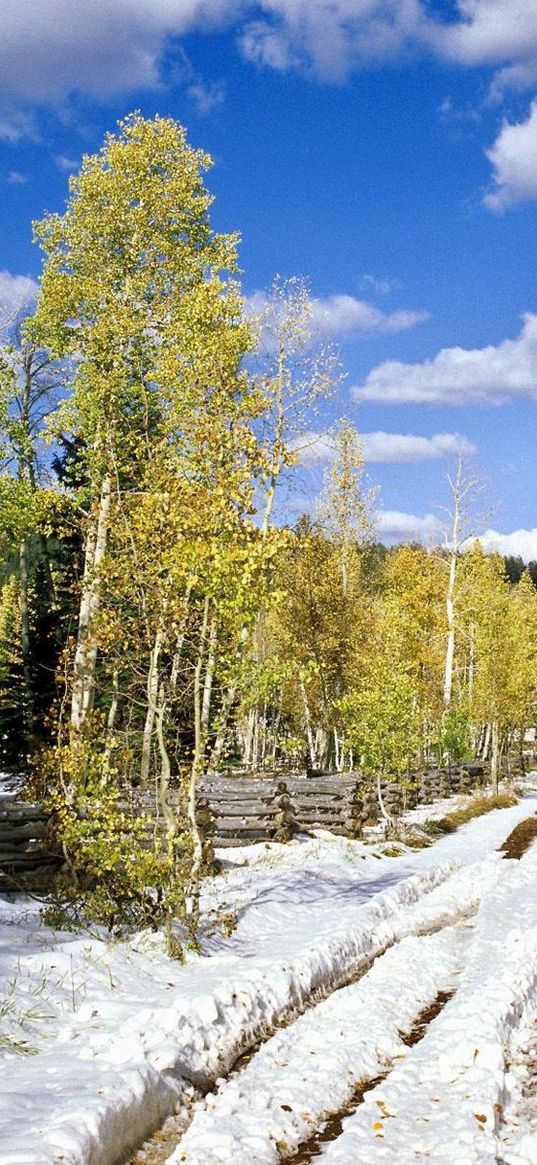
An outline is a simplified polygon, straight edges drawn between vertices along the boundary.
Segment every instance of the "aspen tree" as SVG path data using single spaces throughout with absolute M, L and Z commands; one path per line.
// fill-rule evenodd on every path
M 181 338 L 181 358 L 175 362 L 175 386 L 180 395 L 196 378 L 188 343 L 188 315 L 201 284 L 220 284 L 219 272 L 234 267 L 236 238 L 213 233 L 208 216 L 211 200 L 201 176 L 211 163 L 207 155 L 189 146 L 183 128 L 170 119 L 157 118 L 150 122 L 134 114 L 120 124 L 118 134 L 109 134 L 100 153 L 84 158 L 81 173 L 70 178 L 70 196 L 64 214 L 49 214 L 34 228 L 46 258 L 32 335 L 55 355 L 78 360 L 71 399 L 64 413 L 65 424 L 79 436 L 84 448 L 90 482 L 90 502 L 71 703 L 71 726 L 74 738 L 81 733 L 94 704 L 97 651 L 95 628 L 101 603 L 100 577 L 109 539 L 113 492 L 132 488 L 139 474 L 138 465 L 160 424 L 166 405 L 154 387 L 165 349 Z M 205 322 L 206 336 L 218 329 L 218 315 Z

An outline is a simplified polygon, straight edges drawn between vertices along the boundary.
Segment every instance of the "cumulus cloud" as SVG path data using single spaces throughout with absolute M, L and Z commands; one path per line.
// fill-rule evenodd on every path
M 397 434 L 379 431 L 364 434 L 362 438 L 365 458 L 369 463 L 412 463 L 425 460 L 432 460 L 451 455 L 472 455 L 476 450 L 472 443 L 457 433 L 441 433 L 428 437 L 405 434 Z
M 427 546 L 434 546 L 445 542 L 445 529 L 441 521 L 435 514 L 427 513 L 422 517 L 406 512 L 391 510 L 379 510 L 376 515 L 376 526 L 380 537 L 389 542 L 419 542 Z M 463 549 L 469 549 L 477 540 L 486 553 L 495 553 L 505 556 L 520 556 L 524 562 L 537 561 L 537 528 L 529 529 L 522 528 L 507 534 L 503 534 L 493 529 L 488 529 L 477 538 L 468 539 Z
M 475 448 L 467 439 L 456 433 L 441 433 L 428 437 L 377 431 L 360 434 L 360 440 L 366 462 L 370 464 L 408 464 L 426 460 L 431 460 L 454 454 L 470 455 L 475 452 Z M 330 432 L 320 433 L 311 431 L 304 434 L 294 442 L 294 448 L 299 453 L 301 464 L 310 465 L 333 460 L 335 455 L 335 446 Z
M 436 515 L 428 513 L 421 517 L 406 512 L 393 510 L 379 510 L 376 515 L 376 525 L 380 535 L 390 541 L 397 542 L 421 542 L 427 545 L 441 542 L 444 533 L 442 523 Z
M 195 29 L 213 28 L 236 17 L 245 5 L 241 0 L 101 0 L 93 4 L 75 0 L 23 0 L 3 0 L 0 10 L 0 91 L 7 97 L 40 102 L 61 99 L 71 92 L 82 91 L 101 97 L 142 87 L 153 87 L 158 84 L 164 47 L 168 37 L 179 37 Z
M 497 553 L 507 556 L 519 556 L 526 562 L 537 561 L 537 528 L 527 529 L 521 528 L 509 534 L 503 534 L 493 529 L 489 529 L 479 536 L 478 540 L 486 552 Z
M 421 403 L 462 405 L 476 402 L 499 405 L 516 396 L 537 397 L 537 314 L 527 312 L 523 318 L 523 327 L 517 338 L 479 349 L 443 348 L 434 358 L 418 363 L 406 363 L 398 361 L 386 361 L 375 367 L 368 375 L 364 384 L 355 388 L 352 393 L 356 400 L 374 400 L 386 403 Z
M 537 198 L 537 99 L 532 104 L 528 118 L 524 122 L 512 124 L 505 122 L 494 144 L 487 152 L 487 156 L 492 164 L 494 173 L 493 178 L 494 184 L 483 200 L 486 206 L 495 211 L 502 210 L 512 204 Z
M 298 68 L 324 81 L 340 82 L 356 67 L 396 57 L 403 47 L 420 36 L 420 31 L 427 21 L 421 0 L 315 0 L 261 0 L 259 7 L 265 16 L 246 23 L 240 39 L 242 50 L 248 59 L 279 70 Z
M 496 70 L 496 87 L 528 85 L 537 72 L 537 10 L 533 0 L 459 0 L 453 20 L 438 19 L 429 0 L 198 0 L 101 0 L 94 4 L 74 0 L 4 0 L 0 8 L 0 92 L 12 101 L 59 102 L 72 92 L 86 92 L 98 98 L 145 87 L 156 87 L 162 79 L 162 65 L 170 44 L 192 31 L 234 27 L 242 54 L 254 63 L 282 71 L 296 69 L 323 82 L 341 82 L 354 70 L 421 49 L 466 66 L 489 65 Z
M 370 302 L 345 294 L 336 294 L 328 296 L 313 298 L 310 319 L 310 324 L 313 335 L 318 338 L 345 339 L 360 333 L 396 333 L 411 328 L 428 319 L 428 313 L 424 311 L 402 309 L 391 312 L 384 312 Z M 264 291 L 255 291 L 245 300 L 245 311 L 252 317 L 264 315 L 270 302 L 270 297 Z
M 313 300 L 312 327 L 317 334 L 342 338 L 358 332 L 382 332 L 393 333 L 406 330 L 428 319 L 428 312 L 405 309 L 388 312 L 384 312 L 368 302 L 346 294 L 337 294 Z
M 6 270 L 0 270 L 0 327 L 6 320 L 19 312 L 24 307 L 30 307 L 34 301 L 38 288 L 37 282 L 33 278 L 23 275 L 15 275 Z
M 428 22 L 425 31 L 425 36 L 438 53 L 466 66 L 490 65 L 499 67 L 493 84 L 496 94 L 507 87 L 523 88 L 531 84 L 537 67 L 537 6 L 530 0 L 458 0 L 458 11 L 461 19 L 448 22 Z

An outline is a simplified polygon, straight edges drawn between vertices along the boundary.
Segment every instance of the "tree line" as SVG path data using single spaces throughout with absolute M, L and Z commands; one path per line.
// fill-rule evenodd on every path
M 534 719 L 537 598 L 530 573 L 465 542 L 465 517 L 472 484 L 461 465 L 452 481 L 452 513 L 444 547 L 432 552 L 415 545 L 386 549 L 374 541 L 374 498 L 365 481 L 359 436 L 348 420 L 339 422 L 318 508 L 291 527 L 275 520 L 277 491 L 297 460 L 297 448 L 318 403 L 333 392 L 342 377 L 336 353 L 314 341 L 311 300 L 302 280 L 277 281 L 258 305 L 245 305 L 237 277 L 237 236 L 213 231 L 204 176 L 211 158 L 192 147 L 176 121 L 132 115 L 72 179 L 64 213 L 46 215 L 34 228 L 45 258 L 35 311 L 4 321 L 0 366 L 0 535 L 3 543 L 0 606 L 0 745 L 4 767 L 27 767 L 30 790 L 46 798 L 65 857 L 64 892 L 112 927 L 164 918 L 173 947 L 172 920 L 179 915 L 195 933 L 198 882 L 209 852 L 195 790 L 202 772 L 275 767 L 362 769 L 369 777 L 408 780 L 415 765 L 478 756 L 489 759 L 497 783 L 502 753 L 522 748 L 524 732 Z M 152 797 L 164 828 L 157 828 L 139 809 Z

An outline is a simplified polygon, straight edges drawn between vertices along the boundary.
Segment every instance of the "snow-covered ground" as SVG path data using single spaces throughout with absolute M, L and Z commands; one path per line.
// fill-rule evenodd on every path
M 537 875 L 535 850 L 519 863 L 505 861 L 494 851 L 516 823 L 537 809 L 537 798 L 530 793 L 519 805 L 481 817 L 428 849 L 395 857 L 382 856 L 382 848 L 326 836 L 285 846 L 261 845 L 225 855 L 226 870 L 205 885 L 203 905 L 207 926 L 202 955 L 191 954 L 183 966 L 166 958 L 160 936 L 142 935 L 126 943 L 111 943 L 98 936 L 55 933 L 40 924 L 38 904 L 28 899 L 0 903 L 0 996 L 7 1000 L 0 1012 L 0 1165 L 115 1165 L 171 1112 L 190 1103 L 195 1088 L 206 1089 L 228 1073 L 242 1049 L 263 1044 L 244 1069 L 199 1106 L 173 1160 L 248 1163 L 280 1160 L 284 1141 L 290 1148 L 304 1138 L 313 1125 L 342 1104 L 358 1078 L 375 1076 L 403 1048 L 400 1035 L 440 990 L 459 984 L 454 998 L 430 1028 L 431 1036 L 461 999 L 452 1027 L 445 1028 L 447 1051 L 462 1028 L 476 1047 L 483 1031 L 494 1084 L 473 1076 L 463 1055 L 451 1070 L 460 1077 L 491 1126 L 495 1103 L 503 1105 L 502 1044 L 515 1020 L 524 1018 L 535 994 L 530 963 L 537 960 L 537 907 L 531 907 L 532 881 Z M 227 939 L 217 925 L 210 934 L 209 919 L 235 915 L 236 927 Z M 474 939 L 458 922 L 481 905 Z M 429 1035 L 400 1062 L 402 1072 L 425 1047 Z M 508 941 L 514 954 L 500 962 L 497 980 L 490 972 Z M 313 1063 L 320 1046 L 328 1064 L 322 1080 Z M 446 1108 L 446 1123 L 464 1109 L 460 1099 Z M 483 1014 L 470 1003 L 478 998 L 481 978 L 485 986 Z M 277 1021 L 289 1020 L 304 1015 L 273 1036 Z M 397 1154 L 377 1159 L 405 1162 L 396 1136 Z M 457 1162 L 495 1159 L 462 1155 L 448 1159 Z M 478 1149 L 489 1143 L 479 1123 Z M 385 1136 L 373 1138 L 374 1151 L 388 1143 Z M 441 1065 L 443 1038 L 432 1050 Z M 217 1113 L 219 1133 L 210 1124 Z M 344 1037 L 349 1023 L 355 1038 Z M 358 1120 L 365 1103 L 348 1122 Z

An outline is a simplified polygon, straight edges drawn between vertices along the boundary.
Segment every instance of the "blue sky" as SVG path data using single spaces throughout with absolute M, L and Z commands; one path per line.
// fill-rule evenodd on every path
M 494 514 L 490 527 L 511 539 L 500 541 L 489 531 L 489 544 L 537 558 L 537 465 L 534 434 L 537 393 L 537 0 L 262 0 L 98 0 L 3 0 L 0 16 L 0 179 L 4 204 L 0 227 L 0 293 L 7 299 L 26 287 L 16 276 L 37 277 L 41 257 L 31 241 L 31 220 L 64 204 L 69 173 L 131 109 L 176 116 L 187 128 L 191 142 L 208 150 L 216 161 L 208 182 L 215 195 L 214 225 L 240 231 L 244 289 L 249 293 L 269 287 L 274 274 L 305 276 L 318 303 L 319 330 L 340 345 L 347 378 L 315 430 L 346 414 L 362 432 L 371 477 L 381 485 L 381 528 L 386 538 L 432 536 L 436 503 L 445 499 L 445 477 L 458 447 L 475 449 L 475 463 L 487 478 Z M 315 447 L 318 466 L 326 446 Z

